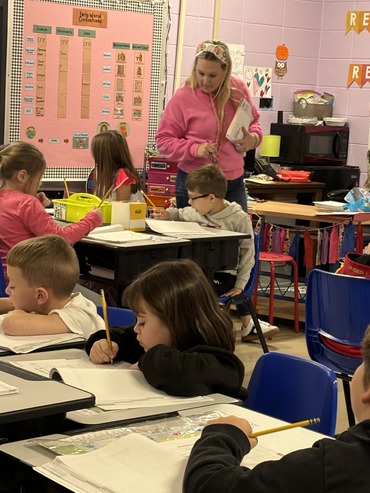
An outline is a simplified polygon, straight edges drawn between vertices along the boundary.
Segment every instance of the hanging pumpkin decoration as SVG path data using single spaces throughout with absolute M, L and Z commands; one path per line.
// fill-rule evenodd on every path
M 286 45 L 284 44 L 280 45 L 278 45 L 276 49 L 276 58 L 279 60 L 286 60 L 288 59 L 289 51 Z
M 276 51 L 276 57 L 277 59 L 275 63 L 274 73 L 277 75 L 278 79 L 282 79 L 287 72 L 287 60 L 289 55 L 289 51 L 286 45 L 282 44 L 277 46 Z

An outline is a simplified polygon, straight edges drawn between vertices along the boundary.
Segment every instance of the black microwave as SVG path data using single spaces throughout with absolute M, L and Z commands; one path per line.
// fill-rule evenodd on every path
M 279 157 L 275 158 L 271 158 L 271 162 L 283 164 L 311 164 L 334 165 L 345 165 L 347 161 L 349 138 L 349 127 L 346 125 L 342 127 L 336 126 L 318 126 L 271 123 L 270 134 L 281 136 L 280 153 Z

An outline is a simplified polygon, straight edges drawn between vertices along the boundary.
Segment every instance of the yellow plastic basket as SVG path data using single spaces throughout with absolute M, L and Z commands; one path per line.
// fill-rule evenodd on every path
M 65 199 L 56 199 L 53 201 L 54 205 L 54 219 L 69 222 L 77 222 L 95 207 L 97 207 L 100 203 L 100 198 L 94 195 L 86 193 L 76 193 Z M 100 208 L 103 215 L 103 223 L 107 224 L 111 223 L 112 202 L 105 201 Z

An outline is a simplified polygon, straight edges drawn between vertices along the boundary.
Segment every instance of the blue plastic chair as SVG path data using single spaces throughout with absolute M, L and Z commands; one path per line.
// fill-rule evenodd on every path
M 117 326 L 123 327 L 125 326 L 134 325 L 136 322 L 136 317 L 134 313 L 129 309 L 114 307 L 107 307 L 107 312 L 109 324 L 110 327 Z M 102 306 L 97 306 L 97 311 L 100 316 L 103 317 L 103 313 Z
M 6 297 L 8 296 L 5 291 L 6 289 L 6 285 L 4 273 L 2 264 L 1 263 L 0 272 L 0 297 Z
M 246 408 L 289 422 L 294 422 L 319 417 L 321 422 L 308 428 L 313 430 L 334 437 L 337 413 L 337 398 L 338 392 L 336 375 L 333 371 L 325 366 L 307 359 L 287 354 L 275 352 L 269 352 L 258 359 L 251 376 L 248 387 L 248 397 L 244 403 Z
M 260 238 L 258 233 L 254 233 L 255 261 L 253 268 L 252 268 L 249 280 L 244 290 L 240 295 L 233 297 L 222 296 L 218 298 L 218 301 L 224 305 L 224 310 L 229 312 L 231 305 L 236 305 L 245 302 L 247 303 L 262 347 L 264 353 L 268 353 L 269 350 L 258 319 L 256 311 L 252 300 L 254 289 L 258 279 L 258 263 L 260 248 Z
M 342 379 L 349 422 L 350 426 L 355 423 L 350 402 L 350 392 L 349 383 L 354 372 L 361 363 L 360 348 L 365 331 L 370 322 L 370 279 L 343 275 L 326 272 L 315 268 L 309 274 L 307 283 L 305 329 L 307 349 L 311 359 L 323 364 L 335 371 L 338 377 Z

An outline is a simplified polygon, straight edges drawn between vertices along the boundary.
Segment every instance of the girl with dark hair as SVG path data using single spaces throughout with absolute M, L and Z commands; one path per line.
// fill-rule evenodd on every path
M 232 319 L 220 308 L 212 288 L 200 267 L 193 260 L 183 259 L 179 260 L 160 262 L 139 276 L 124 292 L 123 301 L 137 316 L 136 326 L 111 330 L 112 350 L 109 345 L 104 330 L 92 335 L 87 342 L 87 352 L 94 363 L 107 363 L 114 359 L 127 361 L 140 370 L 151 385 L 172 395 L 187 396 L 206 395 L 212 393 L 220 393 L 245 399 L 246 391 L 241 387 L 244 376 L 244 365 L 234 354 L 235 344 Z

